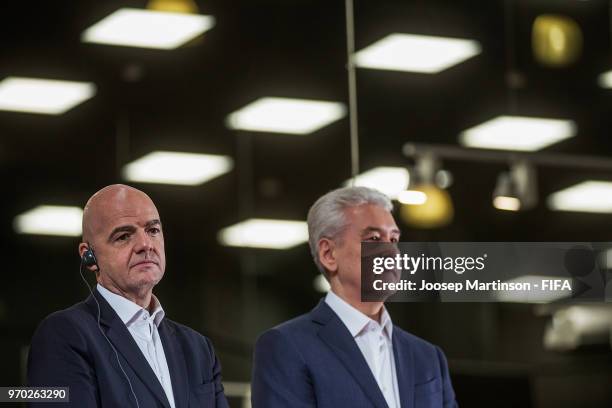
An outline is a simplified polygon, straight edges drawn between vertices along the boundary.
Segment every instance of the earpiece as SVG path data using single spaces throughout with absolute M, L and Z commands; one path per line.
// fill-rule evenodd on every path
M 87 250 L 83 253 L 81 260 L 84 266 L 87 267 L 91 267 L 95 266 L 99 271 L 99 268 L 95 254 L 93 249 L 89 243 L 88 242 L 88 246 Z

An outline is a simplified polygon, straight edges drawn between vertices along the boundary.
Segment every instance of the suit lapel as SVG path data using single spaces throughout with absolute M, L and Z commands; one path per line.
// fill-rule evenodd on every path
M 392 340 L 395 362 L 400 399 L 402 408 L 413 408 L 414 404 L 414 358 L 412 353 L 412 349 L 401 337 L 401 332 L 395 328 L 393 331 Z
M 163 346 L 170 374 L 176 406 L 176 408 L 186 408 L 188 403 L 189 391 L 187 384 L 188 377 L 184 354 L 178 342 L 174 339 L 175 331 L 173 327 L 167 323 L 164 318 L 159 327 L 159 333 Z
M 311 313 L 312 319 L 317 322 L 323 325 L 318 332 L 319 337 L 334 351 L 334 353 L 359 385 L 375 407 L 384 408 L 389 408 L 380 389 L 363 355 L 349 331 L 339 318 L 326 303 L 322 300 L 316 308 Z
M 127 328 L 113 309 L 96 289 L 95 296 L 99 303 L 101 316 L 100 321 L 103 331 L 106 325 L 106 335 L 118 352 L 125 358 L 136 374 L 145 385 L 162 404 L 167 408 L 171 408 L 163 388 L 149 364 Z M 94 317 L 97 318 L 97 307 L 94 300 L 90 297 L 87 301 L 94 309 Z M 112 360 L 116 361 L 113 352 Z

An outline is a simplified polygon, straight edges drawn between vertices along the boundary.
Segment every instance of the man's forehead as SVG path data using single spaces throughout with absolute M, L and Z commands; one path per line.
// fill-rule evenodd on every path
M 132 222 L 138 222 L 142 221 L 147 222 L 153 219 L 159 219 L 158 211 L 150 199 L 143 199 L 141 200 L 119 200 L 110 202 L 105 206 L 101 207 L 99 213 L 100 218 L 108 223 L 131 221 Z
M 361 230 L 369 228 L 372 229 L 380 229 L 397 230 L 398 228 L 391 213 L 381 206 L 370 204 L 366 204 L 358 206 L 352 207 L 346 209 L 346 213 L 349 219 L 351 225 L 355 226 Z
M 119 186 L 110 186 L 101 190 L 93 196 L 87 203 L 84 214 L 84 228 L 87 227 L 91 233 L 101 233 L 122 224 L 143 224 L 159 218 L 159 214 L 152 200 L 144 193 L 131 187 L 118 185 Z

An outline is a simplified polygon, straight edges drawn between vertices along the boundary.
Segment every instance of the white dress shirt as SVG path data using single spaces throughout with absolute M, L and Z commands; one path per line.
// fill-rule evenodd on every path
M 349 330 L 365 359 L 385 399 L 389 408 L 400 408 L 399 391 L 392 342 L 392 334 L 393 326 L 389 315 L 383 305 L 380 324 L 353 307 L 330 290 L 326 296 L 325 301 Z
M 162 343 L 159 335 L 158 328 L 165 314 L 158 299 L 152 294 L 152 301 L 154 305 L 154 310 L 152 314 L 137 304 L 127 299 L 108 290 L 99 284 L 97 284 L 97 289 L 115 311 L 126 326 L 133 338 L 156 375 L 163 388 L 172 408 L 175 408 L 175 404 L 170 375 Z

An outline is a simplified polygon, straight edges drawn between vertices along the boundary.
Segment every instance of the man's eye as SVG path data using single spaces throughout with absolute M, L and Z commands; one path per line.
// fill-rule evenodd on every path
M 366 241 L 376 241 L 380 240 L 380 237 L 378 236 L 372 236 L 368 238 L 366 238 Z
M 129 234 L 123 234 L 119 236 L 116 239 L 116 241 L 124 241 L 128 239 L 129 238 Z
M 150 229 L 149 228 L 149 232 L 154 235 L 156 235 L 160 233 L 162 231 L 158 228 L 154 227 Z
M 400 242 L 398 241 L 400 240 L 396 237 L 392 237 L 394 238 L 391 238 L 391 242 L 394 243 Z

